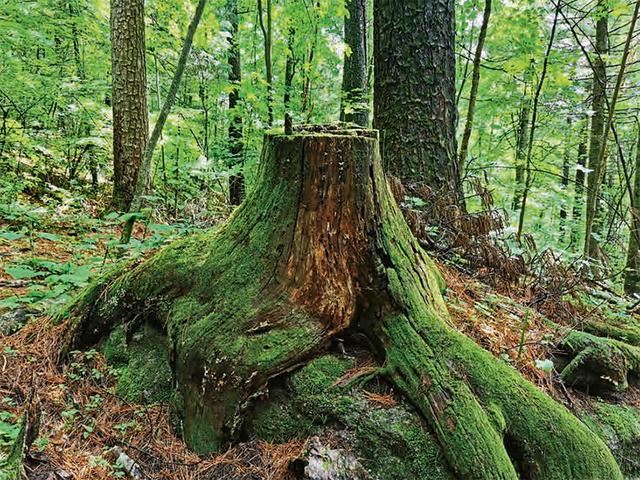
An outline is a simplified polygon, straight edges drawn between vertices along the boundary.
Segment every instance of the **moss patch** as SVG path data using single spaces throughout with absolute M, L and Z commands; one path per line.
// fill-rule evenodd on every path
M 382 480 L 408 479 L 413 478 L 440 480 L 451 478 L 438 446 L 415 410 L 403 402 L 391 408 L 382 408 L 365 399 L 362 387 L 342 388 L 334 385 L 353 365 L 353 360 L 327 355 L 315 360 L 292 376 L 284 383 L 271 388 L 269 399 L 259 402 L 252 411 L 251 417 L 246 426 L 245 433 L 249 439 L 260 439 L 273 442 L 283 442 L 329 431 L 337 431 L 340 439 L 353 449 L 374 478 Z
M 131 402 L 168 402 L 172 393 L 172 376 L 167 347 L 166 337 L 155 328 L 149 325 L 144 325 L 128 338 L 123 327 L 116 327 L 104 344 L 102 349 L 108 363 L 116 368 L 119 376 L 116 390 L 119 395 Z
M 610 447 L 626 478 L 633 479 L 640 478 L 640 409 L 629 406 L 609 404 L 603 402 L 599 402 L 595 405 L 593 413 L 583 415 L 583 422 Z

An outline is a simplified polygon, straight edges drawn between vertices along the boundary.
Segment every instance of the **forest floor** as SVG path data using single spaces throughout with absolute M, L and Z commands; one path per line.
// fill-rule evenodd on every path
M 60 362 L 60 350 L 68 331 L 66 323 L 53 327 L 48 321 L 52 313 L 111 264 L 124 258 L 146 258 L 164 244 L 201 228 L 209 228 L 223 220 L 228 209 L 222 208 L 199 226 L 185 223 L 148 223 L 137 226 L 132 243 L 124 250 L 117 245 L 122 218 L 99 218 L 102 205 L 76 199 L 68 205 L 55 208 L 33 203 L 14 204 L 0 211 L 0 425 L 0 451 L 12 443 L 18 433 L 21 414 L 28 410 L 32 419 L 32 445 L 26 459 L 27 474 L 31 479 L 100 479 L 130 475 L 131 466 L 139 471 L 139 478 L 164 479 L 279 479 L 286 478 L 290 462 L 303 454 L 309 441 L 303 438 L 282 444 L 247 441 L 220 455 L 202 459 L 188 450 L 172 432 L 168 406 L 160 404 L 131 403 L 116 393 L 117 372 L 107 364 L 99 351 L 71 352 L 67 362 Z M 457 268 L 455 261 L 436 261 L 447 283 L 445 295 L 454 327 L 506 362 L 579 416 L 613 417 L 611 436 L 622 446 L 640 445 L 640 416 L 634 408 L 640 408 L 640 390 L 632 384 L 625 392 L 596 397 L 561 383 L 553 363 L 560 339 L 588 317 L 604 322 L 637 321 L 636 315 L 628 310 L 629 302 L 606 291 L 594 291 L 584 286 L 560 298 L 532 301 L 531 289 L 496 280 L 491 287 L 476 272 Z M 393 407 L 399 398 L 394 391 L 364 391 L 371 408 L 384 409 Z M 372 367 L 366 362 L 357 363 L 345 376 L 358 376 Z M 328 434 L 321 439 L 328 445 L 338 442 Z

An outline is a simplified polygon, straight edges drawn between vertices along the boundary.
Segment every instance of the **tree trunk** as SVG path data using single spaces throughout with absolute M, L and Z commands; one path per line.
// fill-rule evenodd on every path
M 136 185 L 149 137 L 145 43 L 144 0 L 111 0 L 112 87 L 114 179 L 111 208 L 117 211 L 128 211 L 135 196 Z
M 635 294 L 640 293 L 640 125 L 639 123 L 638 136 L 638 141 L 636 153 L 633 194 L 633 202 L 631 206 L 631 222 L 624 283 L 624 289 L 626 294 Z
M 607 82 L 605 58 L 608 51 L 608 2 L 604 0 L 599 0 L 598 7 L 602 16 L 597 20 L 596 39 L 595 45 L 596 55 L 593 62 L 592 114 L 589 147 L 587 186 L 587 197 L 585 243 L 585 255 L 589 258 L 596 258 L 599 248 L 599 244 L 593 233 L 598 230 L 597 214 L 599 209 L 596 187 L 600 169 L 599 161 L 605 125 L 606 89 Z
M 485 6 L 483 14 L 483 18 L 475 53 L 474 55 L 472 79 L 471 91 L 470 91 L 467 115 L 459 156 L 458 165 L 463 169 L 466 160 L 472 129 L 480 77 L 480 71 L 483 48 L 487 33 L 492 7 L 492 0 L 485 0 Z
M 263 34 L 267 89 L 268 126 L 272 126 L 274 118 L 273 115 L 273 73 L 272 50 L 273 41 L 272 40 L 273 33 L 272 24 L 272 4 L 271 0 L 266 0 L 266 26 L 265 24 L 262 0 L 258 0 L 258 13 L 260 26 Z
M 241 80 L 241 65 L 240 52 L 237 40 L 239 31 L 238 16 L 238 0 L 230 0 L 227 5 L 229 10 L 231 29 L 229 40 L 230 45 L 228 54 L 229 72 L 229 81 L 232 86 L 228 101 L 231 114 L 230 124 L 228 132 L 230 148 L 230 167 L 240 165 L 241 170 L 243 166 L 242 151 L 243 153 L 242 134 L 243 129 L 241 113 L 237 111 L 240 98 L 239 95 L 239 88 Z M 245 186 L 244 173 L 241 171 L 231 175 L 229 179 L 229 196 L 231 205 L 239 205 L 245 197 Z
M 149 182 L 148 177 L 154 152 L 174 103 L 175 102 L 191 49 L 194 37 L 206 6 L 207 0 L 199 0 L 193 17 L 189 25 L 174 75 L 166 98 L 147 144 L 141 164 L 138 177 L 135 186 L 133 198 L 130 205 L 134 212 L 139 210 L 142 200 L 142 196 Z M 133 216 L 125 224 L 121 237 L 121 243 L 125 244 L 129 242 L 135 220 Z
M 462 196 L 456 155 L 455 56 L 454 46 L 455 30 L 453 0 L 410 0 L 399 2 L 388 0 L 374 0 L 374 58 L 375 70 L 374 93 L 374 127 L 380 130 L 383 160 L 386 170 L 407 184 L 422 184 L 451 196 L 455 203 L 461 203 Z
M 293 87 L 293 80 L 295 75 L 297 62 L 294 51 L 295 35 L 295 28 L 290 25 L 288 29 L 287 48 L 284 85 L 284 99 L 283 97 L 285 112 L 289 111 L 291 99 L 291 94 Z
M 571 117 L 567 117 L 567 124 L 564 139 L 564 147 L 562 169 L 561 184 L 562 198 L 559 215 L 560 220 L 559 227 L 560 241 L 563 242 L 564 240 L 566 228 L 566 223 L 568 216 L 567 207 L 568 209 L 567 192 L 569 185 L 569 166 L 570 154 L 569 141 L 571 134 L 572 121 Z
M 166 332 L 166 341 L 158 343 L 157 348 L 170 350 L 174 410 L 181 416 L 186 442 L 201 453 L 223 449 L 237 434 L 259 392 L 267 393 L 270 380 L 292 371 L 327 349 L 332 339 L 354 333 L 363 334 L 384 367 L 382 372 L 403 392 L 429 424 L 457 478 L 482 479 L 573 479 L 594 478 L 621 479 L 620 471 L 606 446 L 567 410 L 521 377 L 518 373 L 448 325 L 448 313 L 441 295 L 442 281 L 437 270 L 408 228 L 384 178 L 375 132 L 364 130 L 344 131 L 314 127 L 291 135 L 267 134 L 256 187 L 224 228 L 179 241 L 128 272 L 114 272 L 89 288 L 69 311 L 74 325 L 71 348 L 86 348 L 104 338 L 120 324 L 131 336 L 144 327 Z
M 340 117 L 342 121 L 353 123 L 366 128 L 369 123 L 368 68 L 366 22 L 367 0 L 348 0 L 348 15 L 345 19 L 344 26 L 344 40 L 350 49 L 349 53 L 345 52 L 342 91 L 341 110 Z
M 580 225 L 584 204 L 584 189 L 585 185 L 587 157 L 587 135 L 589 122 L 588 117 L 585 117 L 580 138 L 580 142 L 578 146 L 577 159 L 577 166 L 575 175 L 574 198 L 572 217 L 572 228 L 570 245 L 573 246 L 578 242 Z

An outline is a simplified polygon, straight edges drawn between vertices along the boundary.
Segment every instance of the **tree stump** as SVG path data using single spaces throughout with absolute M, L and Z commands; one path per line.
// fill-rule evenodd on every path
M 412 236 L 391 193 L 381 167 L 377 134 L 369 130 L 298 126 L 292 135 L 266 134 L 257 185 L 223 228 L 175 242 L 141 265 L 111 273 L 84 292 L 68 311 L 73 321 L 72 349 L 86 348 L 106 339 L 116 328 L 124 328 L 129 336 L 148 327 L 162 332 L 167 341 L 158 342 L 157 349 L 168 349 L 172 374 L 172 402 L 182 421 L 185 441 L 198 452 L 218 451 L 234 440 L 254 398 L 266 392 L 270 380 L 289 373 L 326 351 L 334 338 L 354 331 L 366 337 L 385 374 L 416 407 L 429 425 L 457 477 L 480 479 L 621 479 L 620 471 L 607 447 L 571 413 L 529 383 L 515 371 L 448 325 L 448 313 L 440 291 L 444 285 L 433 263 Z

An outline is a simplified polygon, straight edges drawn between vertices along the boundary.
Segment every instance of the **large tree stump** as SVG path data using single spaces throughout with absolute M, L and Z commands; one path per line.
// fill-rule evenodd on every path
M 125 326 L 129 334 L 151 326 L 165 333 L 172 363 L 174 403 L 183 420 L 185 441 L 199 452 L 215 451 L 232 441 L 253 398 L 267 388 L 269 380 L 298 368 L 326 349 L 334 337 L 354 330 L 366 336 L 389 377 L 426 419 L 458 478 L 499 479 L 621 479 L 619 469 L 606 446 L 567 410 L 522 378 L 517 372 L 450 327 L 441 292 L 442 282 L 434 265 L 411 234 L 391 194 L 382 171 L 376 133 L 368 131 L 314 128 L 297 130 L 293 135 L 267 134 L 256 188 L 222 229 L 177 242 L 130 271 L 113 273 L 86 291 L 69 311 L 74 320 L 72 348 L 85 348 L 106 338 L 117 326 Z

